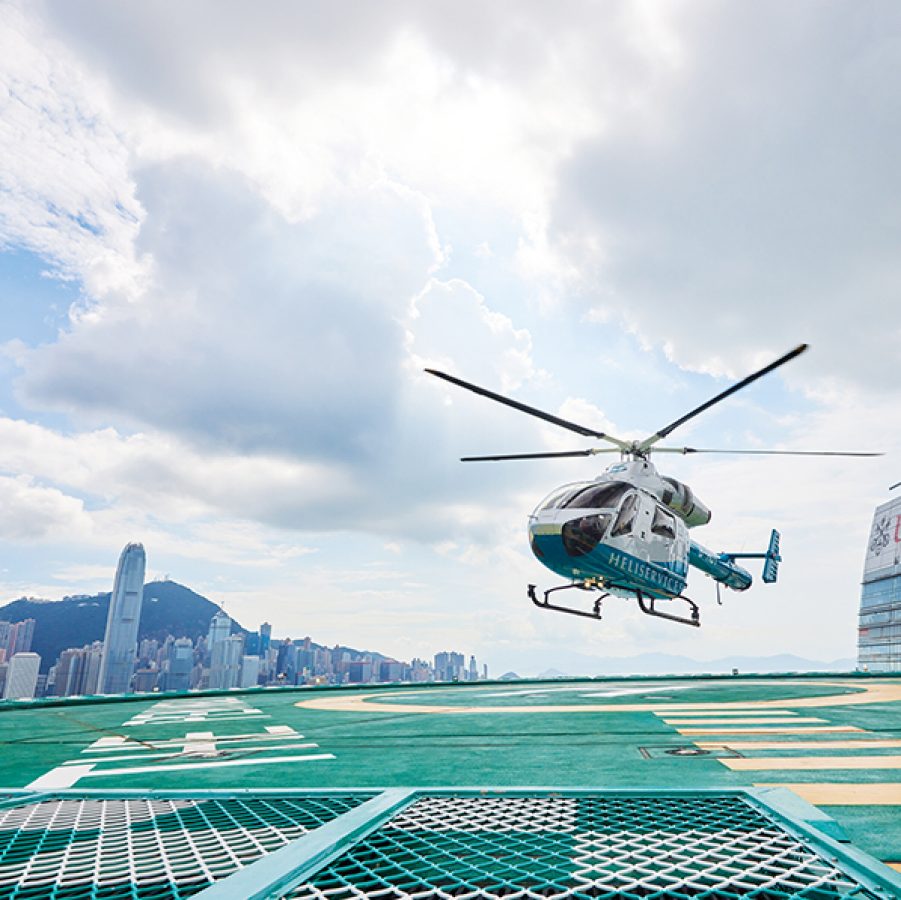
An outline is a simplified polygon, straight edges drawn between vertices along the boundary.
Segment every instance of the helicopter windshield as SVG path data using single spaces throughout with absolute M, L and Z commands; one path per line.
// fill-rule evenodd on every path
M 612 508 L 616 506 L 623 495 L 631 486 L 625 482 L 614 481 L 588 485 L 573 496 L 567 499 L 559 505 L 566 508 L 593 508 L 597 509 L 604 508 Z
M 586 488 L 591 486 L 591 483 L 580 482 L 578 483 L 572 483 L 556 490 L 546 497 L 536 508 L 535 513 L 545 510 L 560 508 L 566 505 L 565 501 L 575 494 L 580 493 Z

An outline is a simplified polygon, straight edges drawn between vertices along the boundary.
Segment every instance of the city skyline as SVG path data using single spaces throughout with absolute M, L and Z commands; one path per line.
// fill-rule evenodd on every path
M 204 635 L 167 634 L 163 641 L 147 636 L 138 641 L 143 604 L 146 553 L 142 544 L 129 542 L 120 553 L 110 594 L 103 640 L 62 650 L 54 661 L 44 660 L 48 672 L 40 674 L 42 657 L 30 651 L 37 621 L 28 618 L 15 622 L 0 621 L 0 697 L 21 700 L 36 696 L 76 696 L 251 688 L 261 685 L 295 686 L 305 684 L 323 684 L 477 680 L 489 677 L 486 663 L 479 674 L 476 658 L 451 651 L 435 653 L 434 666 L 416 657 L 409 664 L 377 652 L 361 651 L 336 644 L 333 650 L 313 642 L 309 636 L 296 641 L 290 637 L 272 639 L 272 623 L 262 622 L 257 632 L 243 628 L 220 606 L 204 598 L 198 598 L 214 610 Z
M 250 17 L 240 6 L 195 2 L 177 20 L 152 2 L 123 15 L 102 1 L 12 3 L 0 21 L 0 150 L 0 597 L 108 591 L 108 561 L 131 536 L 154 548 L 149 568 L 222 600 L 232 615 L 410 658 L 424 645 L 466 646 L 504 671 L 537 657 L 564 671 L 571 661 L 658 652 L 703 658 L 795 652 L 814 659 L 853 657 L 861 575 L 871 512 L 899 477 L 897 252 L 899 22 L 892 4 L 810 3 L 717 4 L 573 3 L 562 12 L 532 1 L 459 10 L 438 4 L 365 5 L 348 20 L 327 3 L 274 3 Z M 423 368 L 437 368 L 604 433 L 637 438 L 802 341 L 812 349 L 792 367 L 693 421 L 683 434 L 692 447 L 885 450 L 881 460 L 668 456 L 667 474 L 689 485 L 714 514 L 699 539 L 713 550 L 755 551 L 777 527 L 784 557 L 779 583 L 716 602 L 715 586 L 693 573 L 686 593 L 703 607 L 700 630 L 649 622 L 627 602 L 608 604 L 602 624 L 551 616 L 529 604 L 525 586 L 554 584 L 528 551 L 527 515 L 555 487 L 598 474 L 593 458 L 461 466 L 461 455 L 580 449 L 551 428 L 430 381 Z

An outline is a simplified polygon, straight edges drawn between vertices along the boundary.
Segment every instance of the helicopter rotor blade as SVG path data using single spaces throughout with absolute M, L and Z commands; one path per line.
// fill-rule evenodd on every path
M 746 387 L 758 379 L 800 355 L 807 349 L 809 345 L 805 343 L 800 345 L 768 365 L 748 376 L 658 431 L 653 435 L 640 443 L 637 448 L 642 451 L 649 449 L 658 441 L 664 438 L 681 425 L 729 396 Z
M 467 457 L 461 458 L 461 462 L 499 461 L 541 459 L 550 458 L 561 458 L 584 457 L 604 453 L 614 453 L 621 452 L 616 448 L 593 448 L 585 450 L 553 452 L 545 452 L 518 454 Z
M 630 445 L 604 433 L 596 431 L 511 399 L 437 370 L 426 368 L 426 372 L 453 384 L 510 407 L 581 435 L 607 441 L 614 444 L 620 449 L 625 449 Z
M 717 449 L 682 447 L 655 447 L 653 453 L 695 454 L 697 453 L 716 454 L 757 455 L 802 456 L 837 457 L 873 457 L 885 455 L 881 452 L 833 451 L 805 451 L 783 450 L 749 449 Z

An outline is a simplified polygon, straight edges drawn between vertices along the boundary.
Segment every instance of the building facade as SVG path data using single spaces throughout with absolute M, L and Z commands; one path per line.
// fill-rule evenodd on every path
M 220 610 L 213 619 L 214 624 L 217 617 L 223 616 L 226 624 L 224 630 L 218 629 L 225 636 L 221 639 L 211 640 L 210 651 L 209 688 L 214 689 L 229 689 L 239 686 L 241 663 L 244 653 L 244 640 L 242 634 L 229 635 L 228 631 L 232 621 Z M 213 630 L 211 625 L 211 636 Z
M 859 619 L 858 668 L 870 671 L 901 671 L 901 494 L 876 508 L 866 553 Z
M 129 544 L 123 550 L 119 560 L 109 607 L 99 678 L 99 692 L 105 694 L 117 694 L 129 692 L 134 671 L 138 629 L 142 602 L 146 559 L 142 544 Z
M 38 654 L 29 652 L 14 654 L 8 664 L 6 681 L 3 695 L 4 699 L 22 699 L 34 697 L 41 659 Z
M 161 689 L 167 691 L 187 691 L 191 686 L 191 677 L 194 664 L 194 649 L 191 640 L 183 637 L 170 642 L 167 652 L 167 658 L 164 664 L 164 670 L 161 680 Z

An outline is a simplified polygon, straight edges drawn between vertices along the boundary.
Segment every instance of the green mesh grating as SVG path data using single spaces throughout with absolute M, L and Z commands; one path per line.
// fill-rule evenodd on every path
M 379 898 L 383 900 L 406 898 L 597 898 L 677 900 L 752 898 L 756 900 L 867 898 L 876 896 L 746 801 L 736 797 L 548 797 L 424 797 L 288 894 L 289 898 Z
M 0 809 L 0 898 L 61 900 L 117 898 L 176 900 L 192 894 L 360 804 L 372 795 L 322 795 L 294 797 L 191 799 L 53 799 Z

